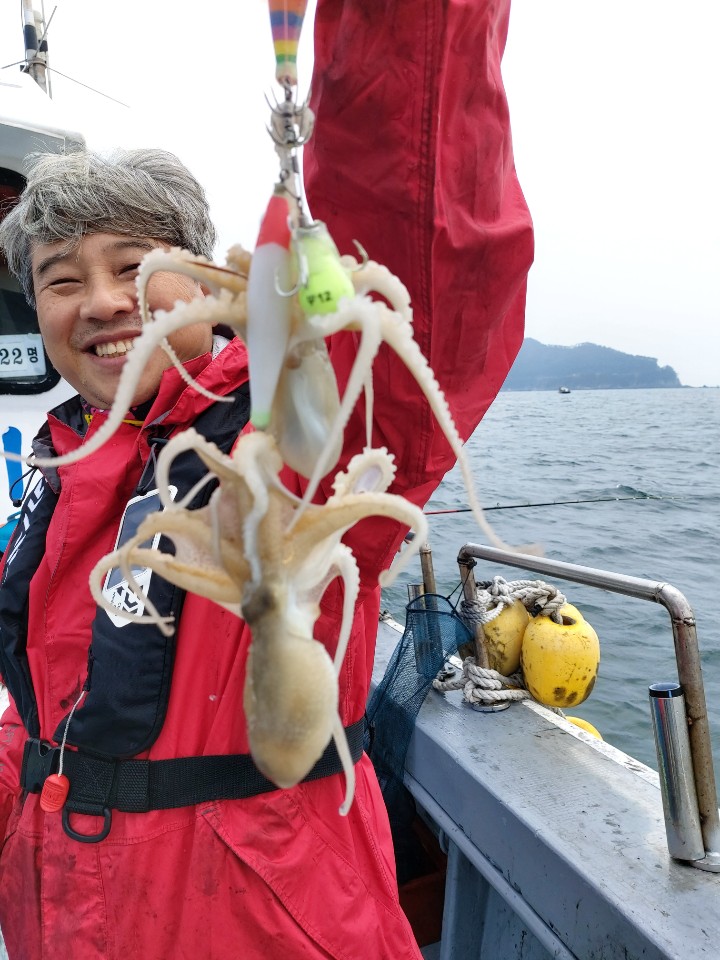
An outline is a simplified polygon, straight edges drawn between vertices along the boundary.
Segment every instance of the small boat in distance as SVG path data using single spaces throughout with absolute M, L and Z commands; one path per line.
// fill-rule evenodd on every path
M 561 394 L 570 394 L 571 392 L 570 388 L 566 386 L 561 386 L 558 391 Z

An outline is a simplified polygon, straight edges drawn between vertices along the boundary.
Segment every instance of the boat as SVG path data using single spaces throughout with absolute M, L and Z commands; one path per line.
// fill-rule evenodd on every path
M 417 812 L 413 829 L 430 854 L 427 870 L 401 884 L 401 898 L 427 959 L 468 958 L 614 960 L 698 960 L 717 956 L 720 939 L 720 868 L 718 807 L 694 620 L 688 601 L 671 585 L 549 559 L 510 553 L 480 544 L 465 544 L 457 557 L 466 591 L 473 591 L 472 566 L 482 561 L 482 578 L 493 576 L 493 564 L 514 567 L 663 604 L 669 615 L 668 644 L 674 641 L 680 682 L 691 722 L 689 746 L 676 743 L 673 730 L 656 729 L 660 774 L 531 699 L 514 702 L 504 711 L 479 712 L 463 700 L 461 691 L 445 693 L 430 688 L 416 718 L 401 778 Z M 380 623 L 373 685 L 378 690 L 405 629 L 387 612 Z M 416 598 L 435 585 L 425 577 L 412 590 Z M 425 611 L 438 607 L 439 599 L 429 592 Z M 678 734 L 688 731 L 683 710 Z M 403 723 L 403 705 L 398 705 L 397 723 Z
M 463 702 L 461 692 L 428 691 L 413 725 L 400 777 L 413 805 L 412 832 L 425 853 L 423 870 L 401 880 L 401 897 L 427 960 L 547 960 L 696 960 L 716 958 L 720 941 L 720 884 L 717 845 L 717 801 L 691 611 L 683 598 L 665 584 L 467 543 L 460 552 L 462 563 L 509 565 L 554 578 L 581 582 L 667 604 L 679 659 L 678 670 L 693 719 L 691 759 L 697 783 L 695 808 L 683 811 L 700 824 L 701 845 L 688 860 L 676 856 L 678 835 L 687 824 L 673 819 L 671 784 L 654 771 L 533 700 L 522 700 L 505 709 L 480 712 Z M 70 394 L 42 351 L 36 319 L 5 268 L 0 264 L 0 356 L 20 351 L 16 369 L 0 370 L 0 393 L 17 399 L 1 405 L 0 434 L 7 449 L 25 449 L 46 411 Z M 6 199 L 23 188 L 22 166 L 26 154 L 35 149 L 70 150 L 83 145 L 81 135 L 63 127 L 39 82 L 22 72 L 12 80 L 0 80 L 0 182 Z M 406 629 L 388 613 L 379 622 L 373 689 L 378 690 Z M 0 490 L 0 525 L 12 519 L 19 469 Z M 436 596 L 427 569 L 417 593 L 424 598 Z
M 8 272 L 4 259 L 0 254 L 0 397 L 0 437 L 4 450 L 28 453 L 30 442 L 45 418 L 45 413 L 71 395 L 72 391 L 54 369 L 43 348 L 35 312 L 28 305 L 16 281 Z M 83 147 L 83 136 L 65 125 L 60 111 L 49 96 L 46 74 L 46 51 L 39 53 L 37 38 L 43 31 L 42 25 L 26 23 L 26 38 L 35 37 L 35 55 L 29 50 L 24 68 L 15 74 L 5 71 L 0 74 L 0 200 L 5 210 L 23 189 L 25 182 L 23 171 L 26 158 L 31 152 L 69 152 Z M 22 496 L 21 465 L 6 460 L 1 472 L 8 478 L 0 483 L 0 555 L 4 549 L 15 525 L 17 504 Z M 18 398 L 12 403 L 7 402 L 8 395 Z

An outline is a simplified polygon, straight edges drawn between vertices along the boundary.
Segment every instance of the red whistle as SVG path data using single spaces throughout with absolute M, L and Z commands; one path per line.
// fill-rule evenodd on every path
M 40 801 L 40 806 L 43 811 L 50 813 L 59 811 L 64 805 L 68 795 L 70 783 L 67 777 L 62 774 L 51 774 L 45 780 L 41 794 Z

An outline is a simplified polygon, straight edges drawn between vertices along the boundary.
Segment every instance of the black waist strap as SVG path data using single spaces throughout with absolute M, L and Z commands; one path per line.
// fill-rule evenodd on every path
M 187 806 L 216 800 L 245 798 L 279 789 L 259 771 L 249 754 L 188 757 L 164 760 L 119 760 L 105 759 L 65 749 L 62 769 L 71 784 L 63 810 L 63 820 L 69 833 L 77 839 L 95 841 L 108 834 L 110 822 L 110 811 L 138 812 Z M 25 744 L 20 784 L 27 792 L 40 793 L 46 778 L 58 770 L 60 748 L 31 737 Z M 107 829 L 96 836 L 78 835 L 68 828 L 68 813 L 81 813 L 105 817 Z M 302 782 L 319 779 L 342 771 L 342 765 L 332 740 L 320 759 Z M 357 763 L 363 752 L 364 720 L 360 719 L 345 730 L 353 763 Z

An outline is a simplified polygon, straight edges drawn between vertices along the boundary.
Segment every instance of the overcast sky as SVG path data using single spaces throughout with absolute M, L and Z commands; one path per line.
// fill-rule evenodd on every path
M 720 385 L 720 298 L 718 291 L 720 196 L 720 154 L 718 122 L 720 6 L 713 0 L 595 0 L 514 0 L 504 69 L 518 171 L 536 226 L 536 262 L 531 272 L 526 333 L 546 343 L 571 344 L 587 341 L 653 357 L 674 367 L 684 385 Z M 219 255 L 236 240 L 252 248 L 260 216 L 278 169 L 266 130 L 267 108 L 263 96 L 273 90 L 274 63 L 265 0 L 180 5 L 168 0 L 123 0 L 115 5 L 91 0 L 59 0 L 49 36 L 51 67 L 130 105 L 123 108 L 57 75 L 53 78 L 55 102 L 91 145 L 103 150 L 116 145 L 160 146 L 176 151 L 206 187 L 220 235 Z M 21 59 L 23 51 L 19 0 L 4 0 L 0 7 L 0 65 Z M 301 82 L 309 80 L 311 31 L 307 25 L 299 65 Z M 48 17 L 55 4 L 46 0 Z

